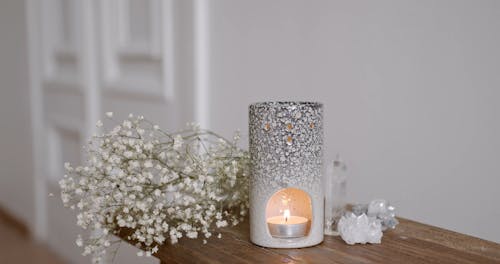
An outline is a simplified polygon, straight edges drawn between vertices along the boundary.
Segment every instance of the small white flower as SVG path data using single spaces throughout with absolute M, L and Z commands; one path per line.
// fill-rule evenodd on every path
M 144 256 L 144 252 L 143 251 L 139 251 L 138 253 L 137 251 L 137 256 L 141 257 Z
M 158 246 L 156 246 L 152 248 L 151 252 L 153 253 L 157 253 L 158 251 Z
M 103 126 L 103 124 L 101 120 L 98 120 L 96 123 L 96 127 L 98 127 L 98 128 Z
M 70 198 L 69 194 L 65 193 L 61 193 L 61 199 L 65 205 L 66 204 L 69 202 Z
M 193 171 L 191 167 L 187 166 L 183 171 L 185 174 L 189 174 Z M 189 181 L 190 178 L 185 178 L 185 180 Z
M 194 239 L 198 237 L 198 232 L 194 231 L 189 231 L 191 232 L 187 232 L 186 235 L 188 238 Z
M 83 245 L 83 240 L 81 236 L 82 235 L 78 235 L 78 236 L 75 242 L 78 247 L 82 247 Z
M 149 151 L 153 149 L 154 145 L 150 142 L 149 142 L 144 145 L 144 149 L 149 150 Z
M 121 129 L 121 126 L 116 126 L 112 131 L 113 134 L 117 134 Z
M 105 113 L 108 118 L 112 118 L 113 116 L 113 112 L 107 112 Z
M 122 126 L 123 124 L 123 127 L 130 129 L 132 128 L 132 123 L 130 121 L 126 120 L 124 120 Z
M 131 158 L 133 156 L 133 152 L 129 151 L 126 151 L 122 154 L 127 158 Z
M 150 168 L 153 167 L 153 163 L 149 160 L 148 160 L 144 163 L 144 167 L 146 168 Z
M 174 150 L 178 150 L 182 147 L 183 143 L 183 139 L 181 135 L 177 135 L 174 139 L 174 143 L 173 146 Z
M 84 249 L 84 253 L 83 251 L 82 255 L 85 256 L 89 255 L 92 251 L 92 250 L 90 246 L 86 246 Z
M 217 220 L 216 225 L 218 228 L 222 227 L 226 227 L 228 224 L 226 220 L 221 220 L 223 221 L 218 221 Z

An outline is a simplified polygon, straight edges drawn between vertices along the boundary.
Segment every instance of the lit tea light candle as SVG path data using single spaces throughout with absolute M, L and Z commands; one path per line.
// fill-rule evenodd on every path
M 282 238 L 295 238 L 302 237 L 307 235 L 307 228 L 309 219 L 299 216 L 290 216 L 290 209 L 285 209 L 283 216 L 276 216 L 268 218 L 267 221 L 268 227 L 270 232 L 273 237 Z

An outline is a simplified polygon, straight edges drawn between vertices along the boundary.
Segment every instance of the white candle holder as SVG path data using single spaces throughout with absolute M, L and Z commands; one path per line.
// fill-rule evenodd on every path
M 252 163 L 252 178 L 250 188 L 250 238 L 253 243 L 261 246 L 275 248 L 298 248 L 316 245 L 323 241 L 324 199 L 321 181 L 323 172 L 323 143 L 322 104 L 310 102 L 266 102 L 249 105 L 249 118 L 250 152 Z

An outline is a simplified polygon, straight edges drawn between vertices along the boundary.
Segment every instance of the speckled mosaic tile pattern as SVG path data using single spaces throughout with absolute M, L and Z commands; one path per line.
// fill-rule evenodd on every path
M 254 173 L 254 180 L 267 182 L 275 187 L 285 187 L 290 185 L 305 184 L 311 188 L 317 177 L 321 175 L 322 155 L 323 136 L 322 126 L 322 104 L 310 103 L 277 103 L 258 103 L 250 106 L 250 152 L 252 157 Z

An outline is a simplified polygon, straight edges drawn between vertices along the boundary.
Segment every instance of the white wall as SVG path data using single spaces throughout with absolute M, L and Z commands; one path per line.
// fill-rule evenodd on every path
M 10 0 L 1 2 L 0 9 L 0 128 L 0 206 L 9 211 L 16 217 L 31 227 L 34 222 L 34 203 L 32 167 L 32 159 L 30 113 L 30 107 L 27 48 L 26 39 L 27 38 L 24 7 L 24 1 Z
M 297 0 L 259 1 L 217 0 L 210 5 L 211 71 L 210 109 L 211 128 L 229 134 L 237 128 L 247 131 L 247 106 L 250 102 L 269 100 L 316 100 L 325 103 L 327 161 L 339 152 L 349 166 L 349 200 L 363 202 L 380 196 L 394 202 L 401 216 L 500 242 L 500 195 L 498 191 L 500 184 L 500 106 L 498 102 L 500 96 L 500 1 L 494 1 L 301 1 Z

